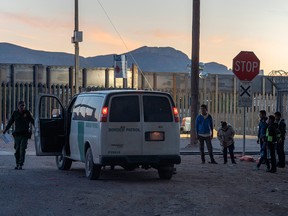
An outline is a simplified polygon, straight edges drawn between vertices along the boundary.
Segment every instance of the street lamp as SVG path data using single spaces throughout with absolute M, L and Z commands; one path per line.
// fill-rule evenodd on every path
M 199 64 L 199 70 L 200 74 L 199 72 L 199 78 L 202 79 L 206 79 L 208 77 L 209 73 L 205 71 L 204 70 L 205 64 L 201 62 Z
M 199 77 L 202 81 L 203 79 L 203 90 L 204 88 L 203 102 L 206 104 L 208 102 L 207 97 L 207 79 L 209 75 L 209 73 L 205 71 L 204 70 L 205 64 L 203 63 L 199 63 L 199 72 L 200 70 Z
M 208 74 L 208 73 L 204 71 L 205 64 L 201 62 L 199 62 L 199 73 L 200 71 L 199 76 L 199 78 L 207 78 Z M 192 71 L 191 67 L 191 63 L 189 63 L 187 64 L 187 68 L 189 71 L 189 75 L 191 78 L 191 69 Z

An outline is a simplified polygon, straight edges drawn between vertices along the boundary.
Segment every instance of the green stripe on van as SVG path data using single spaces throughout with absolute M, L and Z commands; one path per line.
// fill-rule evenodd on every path
M 80 157 L 83 162 L 85 158 L 84 153 L 84 122 L 79 121 L 78 124 L 78 144 L 80 156 Z

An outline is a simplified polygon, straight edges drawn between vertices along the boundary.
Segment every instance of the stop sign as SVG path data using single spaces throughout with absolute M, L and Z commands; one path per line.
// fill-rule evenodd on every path
M 237 77 L 239 80 L 244 81 L 251 81 L 259 74 L 260 66 L 260 62 L 256 55 L 252 52 L 248 51 L 241 51 L 233 60 L 233 72 Z

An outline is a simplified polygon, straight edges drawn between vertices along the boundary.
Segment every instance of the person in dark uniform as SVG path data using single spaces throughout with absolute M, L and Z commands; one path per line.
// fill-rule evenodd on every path
M 14 122 L 15 122 L 15 128 L 12 134 L 14 138 L 14 145 L 15 153 L 16 165 L 15 169 L 17 169 L 21 170 L 25 160 L 26 149 L 27 147 L 28 139 L 31 138 L 30 123 L 34 125 L 34 119 L 32 115 L 29 111 L 25 109 L 25 105 L 24 101 L 19 101 L 18 104 L 18 109 L 13 112 L 11 117 L 3 133 L 4 134 L 7 132 Z
M 277 123 L 275 123 L 275 116 L 271 115 L 268 118 L 268 126 L 266 130 L 266 134 L 267 150 L 268 150 L 267 155 L 270 154 L 270 156 L 271 160 L 266 160 L 267 170 L 270 166 L 271 168 L 271 169 L 266 171 L 272 172 L 270 173 L 275 173 L 277 169 L 276 168 L 276 161 L 275 148 L 277 141 Z
M 285 166 L 285 152 L 284 147 L 286 132 L 286 124 L 284 119 L 281 119 L 281 113 L 279 112 L 275 112 L 274 114 L 275 118 L 275 122 L 276 122 L 278 126 L 279 134 L 277 134 L 277 148 L 278 160 L 277 167 L 282 168 L 286 167 Z

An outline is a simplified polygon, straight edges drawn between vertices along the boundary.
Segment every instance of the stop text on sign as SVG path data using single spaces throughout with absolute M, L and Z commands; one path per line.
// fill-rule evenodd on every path
M 249 72 L 247 73 L 251 72 L 254 73 L 252 72 L 257 72 L 258 74 L 259 70 L 259 64 L 258 62 L 244 61 L 235 61 L 235 66 L 234 70 L 237 72 Z
M 251 81 L 259 74 L 260 68 L 260 61 L 254 53 L 250 51 L 241 51 L 233 60 L 233 72 L 237 78 L 241 81 Z

